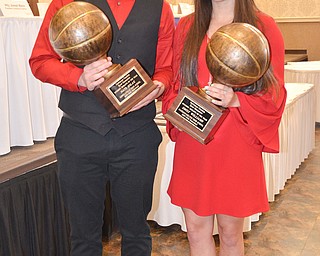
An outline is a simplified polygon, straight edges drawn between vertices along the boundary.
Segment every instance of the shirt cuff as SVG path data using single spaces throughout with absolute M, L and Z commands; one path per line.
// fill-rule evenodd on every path
M 87 90 L 87 88 L 82 86 L 78 86 L 78 83 L 79 79 L 83 72 L 83 70 L 79 68 L 76 68 L 72 70 L 69 77 L 69 81 L 68 86 L 69 84 L 69 90 L 72 91 L 79 92 L 83 92 Z

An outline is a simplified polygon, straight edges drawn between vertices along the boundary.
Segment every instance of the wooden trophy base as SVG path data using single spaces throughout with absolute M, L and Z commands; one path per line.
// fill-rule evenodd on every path
M 119 65 L 112 70 L 112 74 L 101 84 L 100 88 L 96 89 L 94 92 L 99 102 L 103 105 L 110 115 L 111 118 L 121 117 L 125 114 L 134 106 L 151 92 L 157 87 L 148 75 L 141 66 L 136 59 L 132 59 L 123 66 Z
M 193 86 L 194 87 L 183 87 L 177 96 L 172 105 L 164 116 L 169 121 L 178 128 L 191 136 L 203 144 L 207 144 L 213 139 L 214 135 L 228 114 L 229 113 L 229 109 L 217 106 L 212 103 L 210 97 L 203 90 Z

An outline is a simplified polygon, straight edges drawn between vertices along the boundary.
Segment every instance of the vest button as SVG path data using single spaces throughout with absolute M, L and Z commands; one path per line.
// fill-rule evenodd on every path
M 116 58 L 119 59 L 121 58 L 121 55 L 117 55 Z
M 120 45 L 122 43 L 122 39 L 118 39 L 118 41 L 117 41 Z

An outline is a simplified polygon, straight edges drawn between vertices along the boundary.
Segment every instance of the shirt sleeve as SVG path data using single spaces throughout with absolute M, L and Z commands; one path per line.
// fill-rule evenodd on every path
M 166 90 L 168 89 L 170 82 L 172 78 L 172 61 L 173 55 L 172 46 L 175 28 L 174 23 L 174 17 L 170 5 L 165 1 L 163 1 L 163 5 L 158 36 L 158 40 L 156 56 L 155 72 L 152 78 L 153 80 L 157 80 L 161 82 L 165 85 Z
M 44 18 L 43 22 L 41 26 L 30 57 L 29 62 L 31 70 L 34 76 L 41 81 L 47 83 L 53 84 L 63 88 L 70 91 L 83 91 L 87 89 L 84 87 L 78 87 L 78 81 L 83 71 L 82 69 L 70 63 L 63 63 L 52 47 L 50 43 L 48 32 L 50 22 L 55 13 L 63 6 L 71 2 L 71 0 L 53 0 L 50 5 Z
M 175 31 L 173 43 L 173 54 L 174 58 L 172 62 L 173 76 L 169 86 L 163 95 L 162 104 L 162 112 L 165 114 L 168 110 L 172 104 L 176 97 L 180 89 L 181 85 L 179 77 L 179 72 L 181 59 L 183 48 L 183 44 L 185 40 L 186 35 L 191 23 L 189 17 L 189 16 L 180 19 Z M 177 136 L 180 131 L 169 121 L 167 121 L 166 128 L 167 133 L 172 141 L 175 141 Z
M 242 120 L 238 122 L 239 126 L 238 128 L 244 133 L 251 133 L 262 143 L 264 152 L 272 152 L 274 153 L 279 151 L 279 140 L 278 129 L 286 101 L 286 90 L 284 86 L 284 43 L 282 35 L 275 22 L 271 17 L 261 14 L 261 20 L 263 24 L 262 31 L 268 40 L 271 54 L 270 59 L 271 66 L 278 83 L 277 89 L 274 87 L 266 93 L 262 95 L 247 95 L 240 92 L 236 92 L 240 102 L 240 107 L 231 109 L 233 114 Z M 251 134 L 243 134 L 248 138 Z

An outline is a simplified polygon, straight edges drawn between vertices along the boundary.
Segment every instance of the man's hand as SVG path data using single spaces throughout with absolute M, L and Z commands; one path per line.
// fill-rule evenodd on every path
M 159 81 L 155 80 L 154 79 L 153 83 L 158 86 L 149 94 L 133 107 L 132 108 L 129 112 L 135 111 L 147 105 L 151 102 L 155 100 L 156 99 L 161 96 L 165 89 L 165 87 L 163 83 Z
M 89 64 L 84 67 L 83 72 L 78 81 L 78 86 L 87 87 L 88 91 L 92 91 L 97 88 L 103 83 L 105 79 L 104 76 L 108 73 L 108 69 L 112 64 L 111 59 L 112 58 L 108 57 L 107 58 L 103 58 L 93 62 L 93 63 Z

